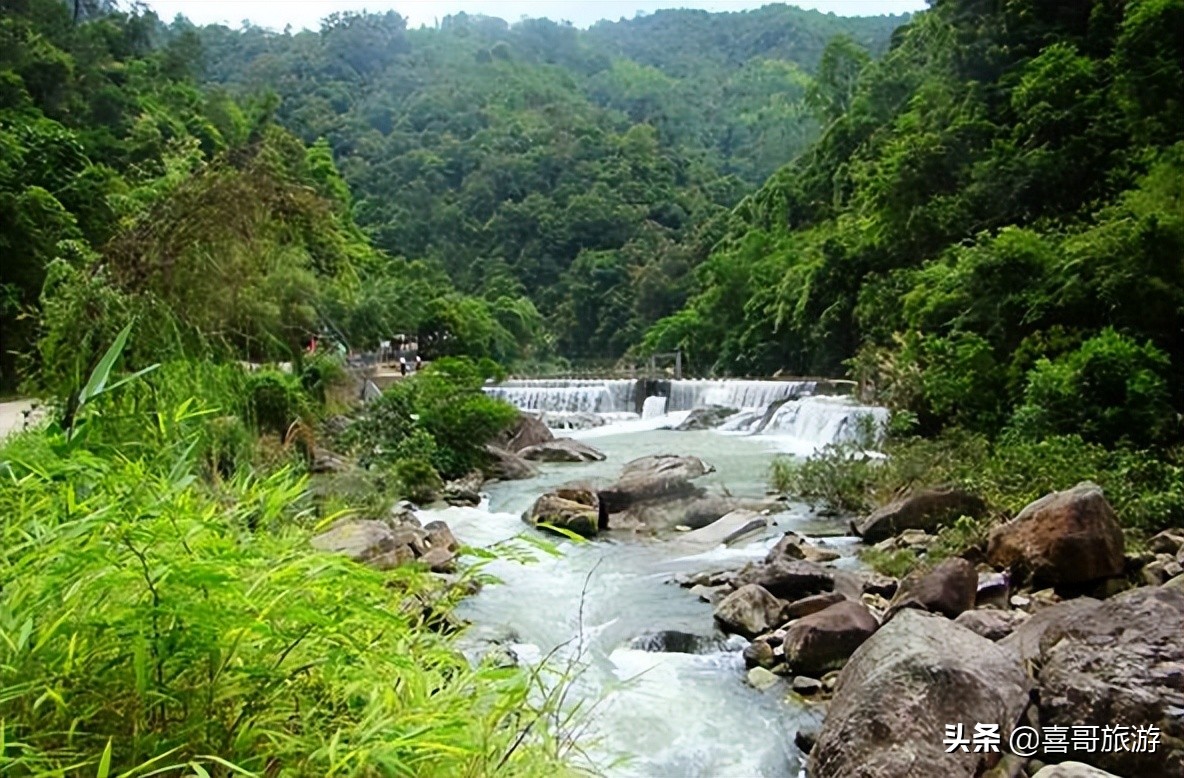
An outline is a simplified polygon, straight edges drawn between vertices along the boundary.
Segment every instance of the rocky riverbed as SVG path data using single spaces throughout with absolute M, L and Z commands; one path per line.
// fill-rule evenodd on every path
M 801 505 L 770 499 L 762 484 L 777 442 L 700 430 L 682 414 L 666 420 L 588 426 L 560 439 L 529 414 L 491 446 L 490 469 L 445 487 L 449 508 L 401 509 L 387 522 L 346 522 L 325 532 L 315 544 L 379 566 L 422 563 L 444 574 L 455 570 L 460 542 L 476 546 L 502 542 L 531 526 L 551 534 L 563 554 L 527 564 L 503 558 L 486 565 L 500 580 L 461 606 L 477 655 L 495 645 L 508 661 L 560 664 L 573 699 L 592 712 L 580 718 L 590 760 L 613 775 L 797 775 L 825 778 L 912 776 L 1184 776 L 1184 531 L 1161 532 L 1144 551 L 1128 552 L 1115 515 L 1101 490 L 1087 482 L 1047 496 L 995 527 L 987 543 L 898 580 L 869 572 L 855 556 L 859 547 L 926 549 L 940 527 L 986 510 L 979 496 L 939 486 L 918 490 L 872 513 L 839 522 L 818 518 Z M 1027 727 L 1045 739 L 1034 749 L 1013 748 L 1012 734 Z

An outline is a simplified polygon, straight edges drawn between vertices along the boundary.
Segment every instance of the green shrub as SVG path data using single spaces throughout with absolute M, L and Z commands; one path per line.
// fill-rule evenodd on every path
M 437 498 L 443 486 L 442 480 L 429 460 L 417 457 L 400 459 L 395 464 L 393 469 L 399 483 L 401 494 L 414 502 L 422 504 L 430 502 Z
M 294 422 L 298 421 L 309 412 L 309 404 L 299 377 L 274 369 L 262 369 L 249 375 L 246 381 L 246 406 L 250 421 L 262 432 L 269 432 L 284 436 Z
M 341 357 L 327 352 L 318 352 L 305 358 L 300 371 L 300 382 L 307 395 L 317 404 L 322 405 L 326 402 L 330 389 L 344 379 L 346 375 L 344 363 Z
M 1108 328 L 1098 335 L 1085 341 L 1079 348 L 1053 360 L 1041 359 L 1029 373 L 1023 404 L 1013 415 L 1014 427 L 1031 437 L 1074 433 L 1091 442 L 1112 445 L 1122 441 L 1145 445 L 1161 442 L 1170 434 L 1175 423 L 1166 380 L 1170 367 L 1169 357 L 1149 342 L 1141 344 Z

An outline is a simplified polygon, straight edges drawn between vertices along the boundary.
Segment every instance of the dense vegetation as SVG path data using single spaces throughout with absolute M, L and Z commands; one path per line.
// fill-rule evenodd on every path
M 498 300 L 524 294 L 544 316 L 525 309 L 521 331 L 545 325 L 557 353 L 570 359 L 617 358 L 652 324 L 684 303 L 690 271 L 716 237 L 713 220 L 816 136 L 817 122 L 806 98 L 827 39 L 841 32 L 872 52 L 882 51 L 900 18 L 846 19 L 780 6 L 740 14 L 670 11 L 582 30 L 542 19 L 517 22 L 461 14 L 444 18 L 438 29 L 408 30 L 399 15 L 334 15 L 317 32 L 275 33 L 253 27 L 200 29 L 207 79 L 240 95 L 277 94 L 276 120 L 309 143 L 326 138 L 354 195 L 356 220 L 379 247 L 394 256 L 434 262 L 463 290 L 498 305 Z M 178 20 L 170 34 L 185 35 L 193 29 Z
M 683 347 L 698 367 L 728 373 L 854 374 L 894 407 L 912 412 L 924 432 L 951 424 L 990 434 L 1008 424 L 1035 437 L 1069 432 L 1095 443 L 1164 444 L 1179 437 L 1177 410 L 1184 406 L 1184 49 L 1180 35 L 1184 6 L 1179 0 L 1072 3 L 944 0 L 897 31 L 889 54 L 862 67 L 857 78 L 818 83 L 838 105 L 819 142 L 734 210 L 726 236 L 696 273 L 698 288 L 687 306 L 646 333 L 648 348 Z

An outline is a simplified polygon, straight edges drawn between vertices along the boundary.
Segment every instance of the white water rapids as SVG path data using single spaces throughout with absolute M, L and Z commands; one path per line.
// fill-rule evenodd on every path
M 676 539 L 645 539 L 611 534 L 580 544 L 548 536 L 562 554 L 525 564 L 498 558 L 485 569 L 500 579 L 463 603 L 459 613 L 473 624 L 467 639 L 475 648 L 494 640 L 511 650 L 521 663 L 534 664 L 553 651 L 548 665 L 573 675 L 567 701 L 585 709 L 572 726 L 581 729 L 580 743 L 598 771 L 609 776 L 659 778 L 798 776 L 803 761 L 792 739 L 801 722 L 821 716 L 817 707 L 790 697 L 786 685 L 763 693 L 746 686 L 740 639 L 726 640 L 713 631 L 712 607 L 670 581 L 671 575 L 737 567 L 748 559 L 762 558 L 786 529 L 821 538 L 845 556 L 837 565 L 855 565 L 852 542 L 835 521 L 816 518 L 802 505 L 787 503 L 763 536 L 735 547 L 720 547 L 692 555 L 680 550 Z M 736 497 L 764 498 L 769 463 L 779 452 L 802 453 L 851 433 L 863 413 L 883 424 L 883 410 L 858 406 L 843 398 L 799 397 L 807 388 L 787 382 L 674 382 L 668 397 L 639 399 L 630 395 L 639 382 L 600 381 L 494 387 L 492 392 L 533 411 L 590 411 L 611 415 L 605 426 L 559 434 L 587 440 L 608 455 L 604 462 L 541 464 L 538 478 L 489 484 L 481 507 L 420 511 L 423 521 L 443 519 L 465 544 L 484 547 L 532 531 L 519 518 L 538 495 L 572 479 L 610 481 L 630 459 L 657 453 L 694 454 L 717 468 L 698 482 L 715 492 L 723 488 Z M 635 638 L 657 630 L 675 630 L 720 639 L 707 654 L 661 653 L 630 647 Z M 696 406 L 727 404 L 748 409 L 734 418 L 731 430 L 671 431 Z M 762 406 L 791 398 L 774 411 Z M 760 435 L 748 434 L 769 416 Z

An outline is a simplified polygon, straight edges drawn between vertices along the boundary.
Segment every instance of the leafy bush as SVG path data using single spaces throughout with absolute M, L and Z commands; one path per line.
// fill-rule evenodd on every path
M 1146 446 L 1164 440 L 1175 424 L 1166 379 L 1171 366 L 1167 355 L 1148 342 L 1142 345 L 1110 328 L 1085 341 L 1078 349 L 1054 360 L 1041 359 L 1029 373 L 1023 406 L 1016 411 L 1014 421 L 1016 428 L 1032 436 L 1063 434 L 1076 434 L 1089 441 L 1110 445 L 1124 441 Z
M 419 503 L 428 503 L 436 498 L 443 486 L 442 480 L 430 461 L 419 457 L 399 459 L 392 468 L 401 486 L 401 493 L 414 502 Z
M 344 379 L 346 374 L 343 361 L 339 356 L 330 353 L 318 352 L 311 355 L 304 360 L 300 372 L 300 382 L 305 392 L 316 402 L 323 405 L 327 399 L 329 391 L 332 387 Z
M 250 419 L 260 431 L 274 433 L 284 437 L 292 424 L 307 414 L 309 410 L 309 404 L 299 377 L 274 369 L 263 369 L 249 375 L 246 381 L 247 410 Z

